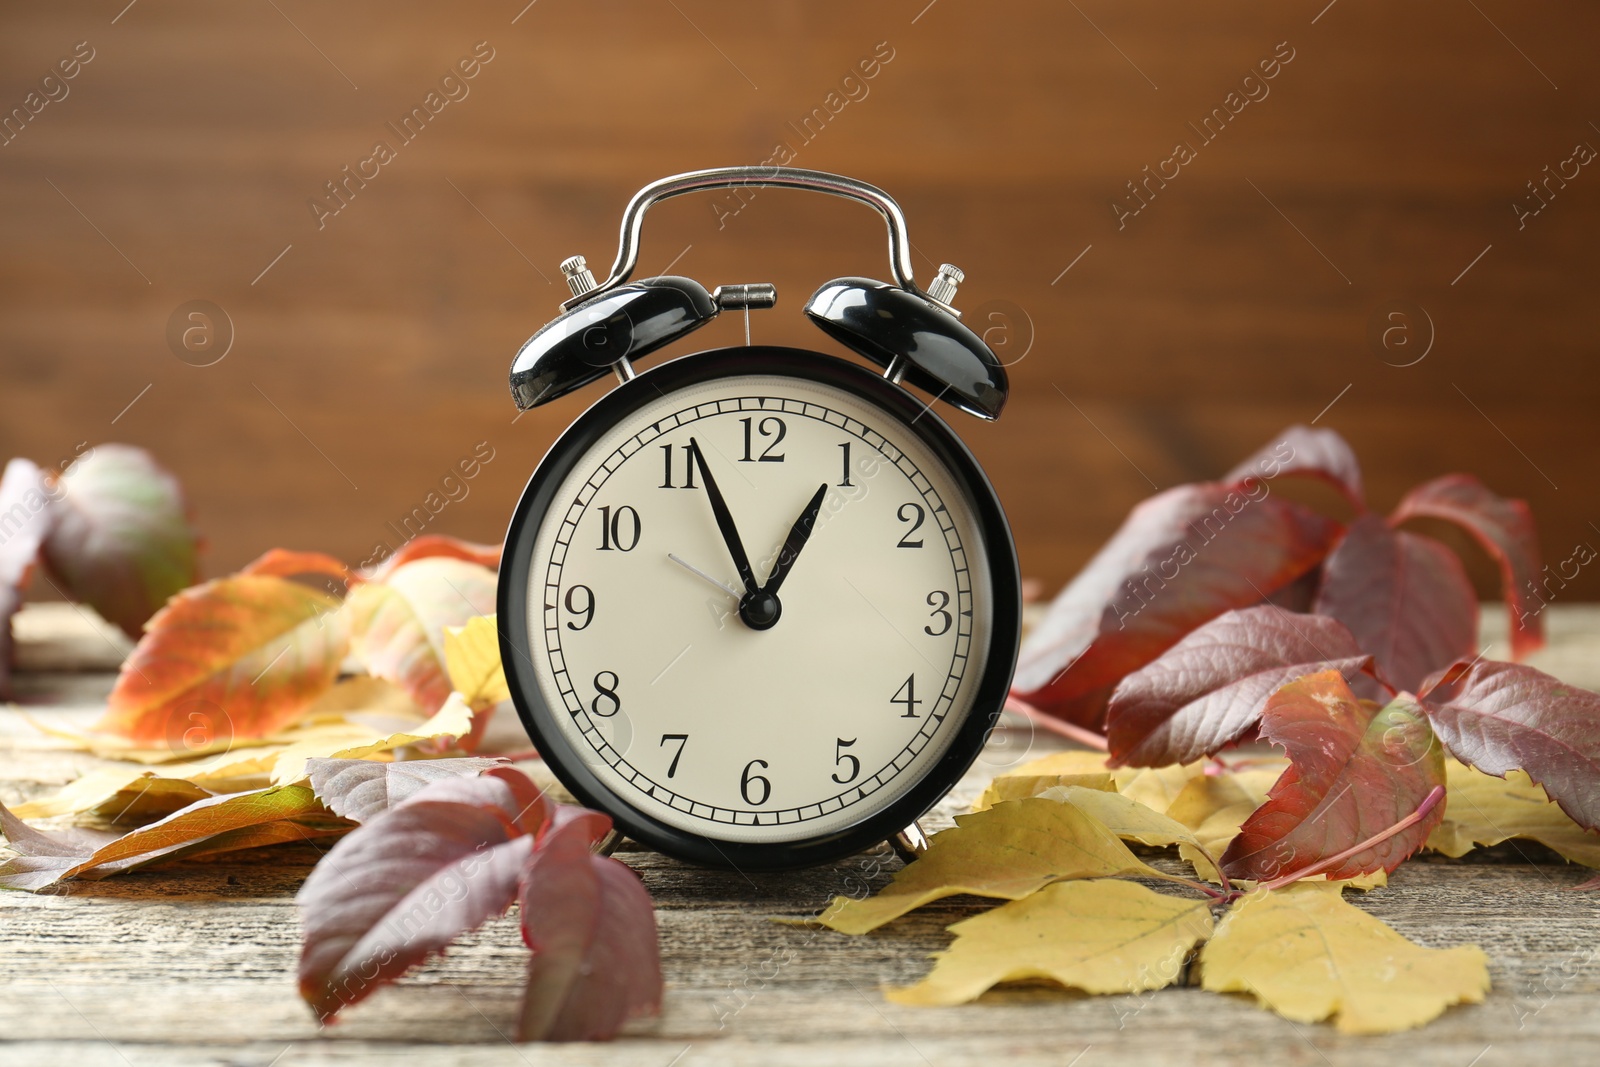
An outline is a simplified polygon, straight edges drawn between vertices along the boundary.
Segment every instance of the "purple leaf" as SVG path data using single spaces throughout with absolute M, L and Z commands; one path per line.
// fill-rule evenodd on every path
M 1501 568 L 1503 592 L 1511 614 L 1510 634 L 1513 654 L 1518 660 L 1544 645 L 1543 625 L 1539 615 L 1544 606 L 1544 597 L 1533 587 L 1541 572 L 1539 547 L 1530 509 L 1523 500 L 1500 497 L 1470 475 L 1452 474 L 1428 482 L 1408 492 L 1389 519 L 1394 525 L 1419 516 L 1451 521 L 1469 532 L 1496 560 Z M 1545 579 L 1543 589 L 1549 595 L 1549 579 Z M 1530 599 L 1537 602 L 1537 607 L 1530 607 Z
M 0 477 L 0 699 L 9 695 L 13 653 L 10 623 L 19 608 L 34 565 L 53 518 L 50 495 L 40 469 L 28 459 L 15 458 L 9 461 Z
M 622 863 L 591 853 L 591 827 L 583 821 L 570 821 L 551 830 L 527 864 L 521 899 L 523 937 L 534 954 L 529 966 L 519 1031 L 520 1040 L 603 1040 L 614 1036 L 631 1015 L 658 1013 L 663 986 L 652 900 L 634 873 Z
M 198 536 L 190 525 L 180 483 L 145 451 L 128 445 L 109 444 L 98 446 L 79 458 L 56 480 L 55 520 L 44 544 L 44 560 L 74 599 L 90 604 L 98 613 L 137 640 L 144 622 L 173 595 L 198 580 Z
M 535 845 L 533 817 L 543 818 L 546 802 L 526 800 L 534 788 L 526 776 L 509 768 L 494 768 L 476 777 L 443 779 L 429 785 L 349 834 L 318 864 L 296 898 L 302 913 L 304 940 L 299 976 L 301 995 L 323 1020 L 361 999 L 490 918 L 503 913 L 515 898 L 524 863 Z
M 1477 601 L 1462 565 L 1454 553 L 1434 540 L 1389 528 L 1382 519 L 1369 514 L 1354 521 L 1324 566 L 1324 577 L 1314 606 L 1316 612 L 1336 618 L 1351 630 L 1360 648 L 1373 656 L 1383 675 L 1397 688 L 1414 692 L 1428 675 L 1473 652 L 1477 626 Z
M 34 892 L 54 884 L 68 871 L 89 858 L 97 849 L 118 839 L 121 835 L 115 832 L 75 828 L 52 832 L 34 829 L 0 803 L 0 829 L 4 832 L 7 846 L 18 855 L 0 861 L 0 888 Z
M 313 758 L 306 765 L 312 788 L 320 800 L 336 814 L 363 823 L 414 795 L 432 782 L 448 778 L 478 776 L 488 769 L 508 765 L 502 760 L 473 757 L 467 758 L 409 760 L 396 762 L 383 762 L 374 760 Z
M 1174 487 L 1137 505 L 1121 528 L 1059 596 L 1023 646 L 1013 689 L 1033 706 L 1094 726 L 1103 707 L 1095 695 L 1155 658 L 1196 627 L 1226 611 L 1251 606 L 1318 565 L 1339 535 L 1340 525 L 1296 504 L 1269 498 L 1269 485 L 1259 480 L 1249 489 L 1214 483 Z
M 1278 435 L 1276 439 L 1231 470 L 1222 480 L 1232 484 L 1242 484 L 1251 478 L 1268 480 L 1285 475 L 1317 477 L 1333 485 L 1362 513 L 1366 510 L 1362 475 L 1355 454 L 1346 441 L 1336 431 L 1292 425 Z
M 1216 753 L 1254 727 L 1273 692 L 1294 679 L 1323 670 L 1336 670 L 1349 681 L 1371 664 L 1347 629 L 1333 618 L 1293 614 L 1271 605 L 1229 612 L 1195 630 L 1152 663 L 1124 679 L 1115 690 L 1108 709 L 1108 736 L 1112 765 L 1155 766 L 1189 762 Z
M 1423 707 L 1445 747 L 1460 760 L 1497 777 L 1517 768 L 1528 774 L 1572 819 L 1590 830 L 1600 829 L 1600 694 L 1566 684 L 1532 667 L 1493 661 L 1454 665 L 1427 681 L 1421 691 Z

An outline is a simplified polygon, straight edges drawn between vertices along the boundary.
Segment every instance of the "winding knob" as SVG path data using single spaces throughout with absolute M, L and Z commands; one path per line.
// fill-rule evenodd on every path
M 580 297 L 597 288 L 598 284 L 587 266 L 585 256 L 575 255 L 561 262 L 559 267 L 574 297 Z
M 927 295 L 937 302 L 947 305 L 951 304 L 959 286 L 964 280 L 964 272 L 952 264 L 946 263 L 941 265 L 937 275 L 927 289 Z

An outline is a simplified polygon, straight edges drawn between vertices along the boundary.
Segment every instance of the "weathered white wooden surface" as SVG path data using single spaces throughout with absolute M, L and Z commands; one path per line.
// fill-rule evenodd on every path
M 1600 897 L 1567 891 L 1586 876 L 1538 846 L 1517 842 L 1462 861 L 1415 859 L 1360 904 L 1425 945 L 1478 942 L 1490 956 L 1494 989 L 1485 1005 L 1453 1009 L 1425 1030 L 1379 1038 L 1344 1038 L 1325 1025 L 1297 1025 L 1259 1010 L 1246 1000 L 1183 987 L 1140 996 L 1090 998 L 1054 989 L 1026 988 L 991 993 L 975 1006 L 915 1010 L 886 1003 L 878 986 L 915 980 L 948 939 L 943 927 L 987 905 L 964 897 L 942 901 L 864 938 L 775 924 L 768 916 L 812 913 L 835 894 L 885 882 L 898 864 L 883 851 L 804 873 L 755 875 L 698 870 L 644 851 L 619 854 L 640 871 L 657 902 L 668 988 L 663 1016 L 636 1023 L 612 1045 L 520 1046 L 510 1043 L 524 954 L 513 918 L 494 921 L 440 960 L 355 1008 L 332 1029 L 319 1029 L 294 992 L 298 929 L 292 896 L 318 855 L 307 846 L 73 885 L 53 895 L 0 894 L 0 1065 L 64 1067 L 361 1064 L 640 1064 L 909 1065 L 1264 1063 L 1453 1067 L 1596 1062 L 1600 1041 Z M 58 606 L 22 616 L 21 706 L 0 710 L 0 800 L 15 802 L 66 782 L 96 761 L 82 755 L 40 751 L 25 714 L 84 725 L 97 714 L 121 646 Z M 1600 609 L 1552 607 L 1548 619 L 1554 640 L 1539 662 L 1577 683 L 1600 687 Z M 935 817 L 942 824 L 1001 768 L 1054 746 L 1024 729 L 1004 732 Z

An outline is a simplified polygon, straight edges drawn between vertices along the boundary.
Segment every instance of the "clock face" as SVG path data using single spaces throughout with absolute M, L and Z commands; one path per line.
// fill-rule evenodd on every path
M 566 458 L 531 538 L 511 538 L 524 610 L 526 646 L 512 676 L 538 688 L 536 739 L 557 769 L 576 760 L 606 794 L 655 822 L 715 842 L 776 844 L 837 834 L 887 809 L 930 774 L 966 726 L 988 663 L 994 625 L 993 584 L 982 522 L 965 483 L 901 414 L 845 388 L 789 374 L 732 374 L 654 390 Z

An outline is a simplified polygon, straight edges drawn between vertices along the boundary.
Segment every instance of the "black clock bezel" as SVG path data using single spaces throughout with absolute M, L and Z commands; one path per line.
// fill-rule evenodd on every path
M 1015 547 L 1002 507 L 989 480 L 969 450 L 944 421 L 905 390 L 846 360 L 806 350 L 773 346 L 747 346 L 704 351 L 660 364 L 608 393 L 576 419 L 550 448 L 524 488 L 506 534 L 497 594 L 501 656 L 514 705 L 532 741 L 562 784 L 584 805 L 609 814 L 620 832 L 664 854 L 704 866 L 738 870 L 779 870 L 818 865 L 849 855 L 893 836 L 927 812 L 960 781 L 985 744 L 1008 693 L 1021 637 L 1021 583 Z M 845 828 L 815 837 L 776 843 L 730 842 L 683 830 L 641 812 L 605 786 L 563 736 L 533 674 L 527 595 L 533 546 L 554 493 L 591 447 L 620 421 L 668 391 L 717 379 L 752 374 L 773 374 L 841 388 L 884 408 L 936 455 L 969 498 L 983 542 L 983 557 L 988 565 L 993 611 L 989 649 L 969 713 L 939 760 L 909 790 L 885 808 Z

